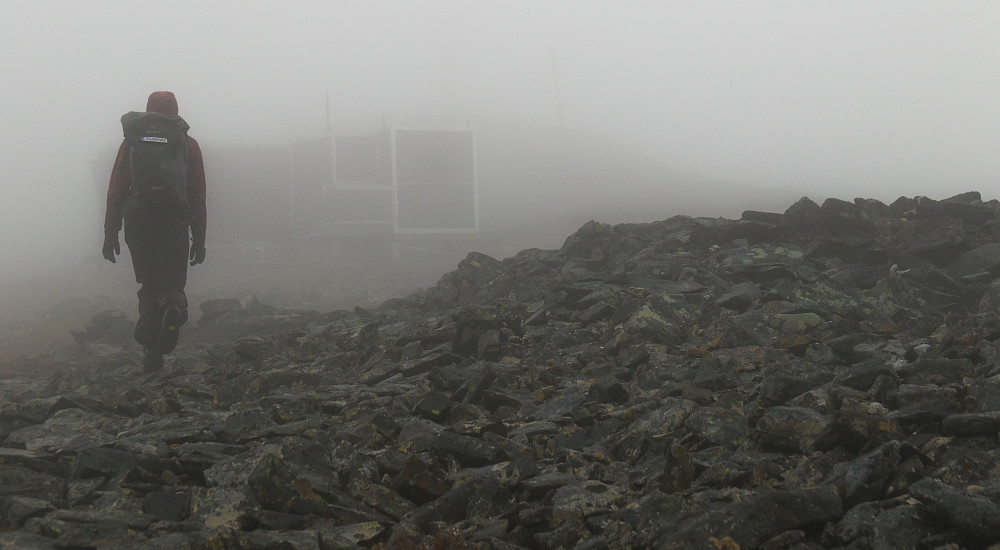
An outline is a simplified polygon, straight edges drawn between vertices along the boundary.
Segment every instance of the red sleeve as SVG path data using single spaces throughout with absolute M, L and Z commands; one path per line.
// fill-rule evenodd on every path
M 106 215 L 104 227 L 105 235 L 116 235 L 122 226 L 123 212 L 125 202 L 130 190 L 131 180 L 129 166 L 124 160 L 125 143 L 123 141 L 119 149 L 112 172 L 108 189 Z
M 201 149 L 197 141 L 189 136 L 188 140 L 189 164 L 187 197 L 192 216 L 191 230 L 192 238 L 192 247 L 197 248 L 203 248 L 205 244 L 207 222 L 206 189 L 205 173 Z

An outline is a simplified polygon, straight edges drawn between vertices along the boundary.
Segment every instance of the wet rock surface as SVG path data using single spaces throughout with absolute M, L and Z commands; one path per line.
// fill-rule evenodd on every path
M 105 311 L 73 335 L 90 355 L 41 372 L 24 359 L 5 366 L 0 390 L 0 548 L 85 548 L 330 549 L 366 547 L 815 549 L 820 548 L 982 548 L 1000 542 L 1000 269 L 998 204 L 972 191 L 943 201 L 902 197 L 889 206 L 873 200 L 800 200 L 783 213 L 747 212 L 741 220 L 677 217 L 651 224 L 585 224 L 558 250 L 525 250 L 503 261 L 473 252 L 433 287 L 371 308 L 322 314 L 223 299 L 207 302 L 162 370 L 146 374 L 122 314 Z

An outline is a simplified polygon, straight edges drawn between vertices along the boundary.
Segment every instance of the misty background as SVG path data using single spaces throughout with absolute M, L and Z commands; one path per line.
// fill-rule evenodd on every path
M 219 220 L 212 215 L 224 197 L 213 193 L 213 147 L 284 146 L 294 140 L 326 133 L 328 120 L 335 131 L 364 131 L 391 122 L 469 124 L 477 128 L 482 235 L 510 235 L 506 250 L 558 246 L 575 225 L 592 218 L 603 222 L 650 221 L 680 214 L 738 217 L 742 209 L 782 210 L 801 196 L 892 200 L 901 195 L 941 198 L 972 189 L 996 199 L 1000 180 L 1000 3 L 989 1 L 600 1 L 229 1 L 156 3 L 98 0 L 5 2 L 0 27 L 0 178 L 0 282 L 38 279 L 42 275 L 87 273 L 132 295 L 136 289 L 126 255 L 113 267 L 100 260 L 106 181 L 121 136 L 120 115 L 142 109 L 150 91 L 171 90 L 204 151 L 208 186 L 208 258 L 188 278 L 195 291 L 230 274 L 213 255 Z

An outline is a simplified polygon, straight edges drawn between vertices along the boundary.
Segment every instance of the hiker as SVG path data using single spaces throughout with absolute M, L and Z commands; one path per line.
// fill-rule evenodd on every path
M 124 223 L 125 240 L 131 255 L 136 280 L 141 286 L 138 292 L 139 316 L 134 333 L 135 340 L 144 347 L 143 367 L 149 372 L 163 367 L 163 355 L 174 350 L 178 340 L 180 327 L 186 322 L 188 315 L 185 289 L 188 261 L 192 267 L 205 260 L 206 204 L 205 175 L 201 150 L 196 140 L 186 135 L 188 124 L 179 117 L 176 99 L 171 91 L 157 91 L 149 95 L 145 113 L 131 112 L 121 117 L 125 136 L 116 158 L 109 184 L 102 253 L 104 258 L 113 263 L 120 252 L 118 233 Z

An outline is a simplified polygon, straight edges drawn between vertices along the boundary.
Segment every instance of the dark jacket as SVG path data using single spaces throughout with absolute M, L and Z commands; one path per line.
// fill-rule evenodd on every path
M 204 248 L 207 222 L 205 174 L 202 155 L 198 142 L 188 135 L 188 163 L 187 196 L 191 217 L 186 221 L 191 225 L 192 248 Z M 123 141 L 119 149 L 111 176 L 107 197 L 107 208 L 104 228 L 106 236 L 116 235 L 121 228 L 126 202 L 131 192 L 131 179 L 129 164 L 125 161 L 125 142 Z M 158 91 L 151 94 L 148 99 L 146 111 L 177 115 L 178 108 L 174 93 L 165 91 Z

